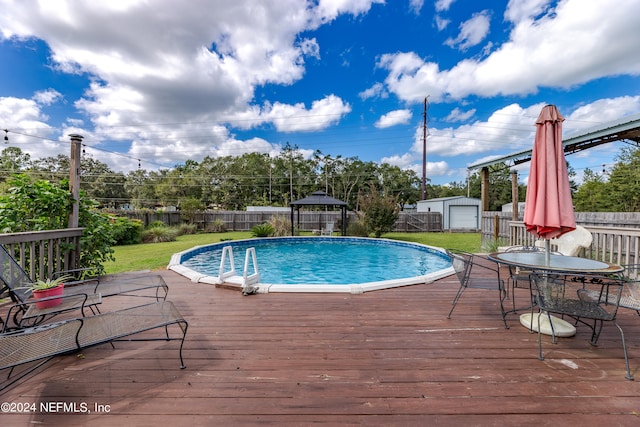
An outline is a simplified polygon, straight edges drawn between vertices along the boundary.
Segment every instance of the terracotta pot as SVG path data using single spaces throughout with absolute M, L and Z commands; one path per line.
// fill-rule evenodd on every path
M 58 286 L 53 288 L 41 290 L 37 290 L 33 291 L 33 295 L 36 300 L 43 298 L 58 296 L 62 296 L 63 292 L 64 284 L 59 284 Z M 44 309 L 56 306 L 62 303 L 62 298 L 54 298 L 44 301 L 36 301 L 36 307 L 39 309 Z

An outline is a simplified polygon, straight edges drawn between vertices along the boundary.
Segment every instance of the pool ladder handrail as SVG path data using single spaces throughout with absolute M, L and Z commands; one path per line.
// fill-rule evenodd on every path
M 246 250 L 243 275 L 239 276 L 236 272 L 233 254 L 233 246 L 225 246 L 223 248 L 219 271 L 219 279 L 221 283 L 229 283 L 240 284 L 243 288 L 258 283 L 260 280 L 260 274 L 258 268 L 257 258 L 255 248 L 251 247 Z M 250 258 L 252 262 L 253 273 L 249 275 Z M 229 262 L 229 271 L 225 271 L 225 267 L 227 263 L 227 258 Z

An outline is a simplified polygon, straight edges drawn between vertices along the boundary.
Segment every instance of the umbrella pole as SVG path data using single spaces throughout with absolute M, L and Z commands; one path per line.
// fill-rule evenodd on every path
M 548 266 L 550 265 L 550 239 L 545 239 L 545 265 Z
M 549 316 L 547 312 L 541 310 L 537 313 L 525 313 L 520 316 L 520 323 L 531 331 L 539 332 L 546 335 L 550 335 L 554 338 L 553 343 L 556 337 L 569 337 L 575 335 L 576 331 L 575 327 L 562 319 L 553 316 Z M 545 239 L 545 265 L 550 267 L 550 239 Z M 547 286 L 548 272 L 546 269 L 543 273 L 543 279 Z

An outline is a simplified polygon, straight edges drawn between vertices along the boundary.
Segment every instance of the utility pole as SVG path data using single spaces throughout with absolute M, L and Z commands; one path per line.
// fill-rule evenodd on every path
M 73 198 L 72 212 L 69 214 L 68 225 L 69 228 L 77 228 L 79 225 L 79 204 L 80 182 L 80 167 L 81 149 L 83 136 L 76 134 L 70 134 L 71 143 L 70 166 L 69 188 Z
M 421 200 L 426 200 L 426 174 L 427 164 L 426 147 L 426 143 L 428 132 L 427 124 L 428 122 L 428 116 L 427 112 L 429 104 L 428 103 L 428 95 L 424 100 L 423 126 L 423 147 L 422 170 L 422 180 L 421 187 L 422 193 Z

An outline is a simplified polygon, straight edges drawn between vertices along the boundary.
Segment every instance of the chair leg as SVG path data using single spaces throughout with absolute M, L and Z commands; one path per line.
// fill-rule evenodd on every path
M 600 320 L 598 328 L 598 320 L 595 320 L 594 323 L 592 330 L 592 335 L 590 343 L 594 346 L 597 346 L 597 342 L 598 340 L 603 327 L 603 322 L 604 321 Z
M 462 294 L 466 288 L 467 287 L 461 286 L 459 289 L 452 302 L 452 307 L 447 317 L 448 318 L 450 319 L 453 312 L 457 304 L 457 303 L 462 295 Z
M 540 361 L 544 360 L 542 349 L 541 327 L 540 321 L 541 313 L 540 313 L 537 318 L 538 326 L 538 339 L 539 353 L 538 357 Z M 531 328 L 533 323 L 533 318 L 532 316 L 531 323 Z
M 625 378 L 628 380 L 634 380 L 634 378 L 632 374 L 631 373 L 630 368 L 627 351 L 623 330 L 617 322 L 618 321 L 614 321 L 615 325 L 619 329 L 621 336 L 625 360 L 626 372 Z

